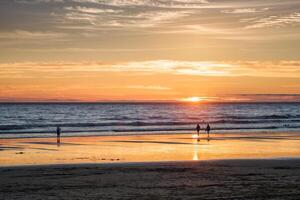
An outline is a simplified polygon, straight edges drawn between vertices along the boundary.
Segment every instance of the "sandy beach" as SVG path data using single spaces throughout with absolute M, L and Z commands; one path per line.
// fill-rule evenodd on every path
M 267 133 L 211 134 L 210 140 L 203 133 L 199 141 L 191 134 L 112 136 L 68 137 L 63 137 L 60 144 L 56 144 L 56 138 L 34 138 L 0 139 L 0 174 L 2 180 L 0 184 L 0 199 L 254 199 L 296 199 L 300 197 L 299 179 L 300 167 L 300 133 L 296 132 L 288 133 Z
M 230 160 L 186 162 L 147 163 L 125 164 L 71 165 L 62 165 L 0 168 L 1 179 L 0 188 L 1 188 L 0 197 L 2 199 L 74 199 L 227 199 L 245 199 L 252 200 L 279 199 L 292 200 L 299 199 L 300 195 L 299 177 L 300 169 L 300 160 L 297 159 L 293 160 Z

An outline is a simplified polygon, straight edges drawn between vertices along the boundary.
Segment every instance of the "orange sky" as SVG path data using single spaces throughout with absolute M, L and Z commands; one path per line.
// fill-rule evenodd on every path
M 257 99 L 264 100 L 271 100 L 274 96 L 276 101 L 281 99 L 290 100 L 298 100 L 298 95 L 292 95 L 300 93 L 300 80 L 298 77 L 298 62 L 272 62 L 261 62 L 257 63 L 247 62 L 220 63 L 206 62 L 177 62 L 162 60 L 159 61 L 111 64 L 93 63 L 51 63 L 26 63 L 6 65 L 1 65 L 2 71 L 0 74 L 1 79 L 0 92 L 2 101 L 12 100 L 31 101 L 72 101 L 135 100 L 139 101 L 152 100 L 176 100 L 192 96 L 209 97 L 205 99 L 210 101 L 253 100 Z M 238 95 L 236 94 L 269 94 L 268 98 L 257 95 L 252 96 Z M 279 96 L 273 94 L 291 94 L 288 96 Z
M 254 1 L 238 0 L 190 0 L 166 1 L 144 0 L 137 1 L 129 0 L 109 0 L 105 1 L 83 0 L 18 0 L 14 1 L 4 0 L 0 5 L 0 101 L 155 101 L 174 101 L 196 96 L 207 101 L 299 101 L 300 87 L 300 34 L 300 2 L 296 0 L 281 1 L 277 0 Z

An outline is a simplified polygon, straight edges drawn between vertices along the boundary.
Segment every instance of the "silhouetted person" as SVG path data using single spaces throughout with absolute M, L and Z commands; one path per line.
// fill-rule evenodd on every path
M 201 125 L 197 124 L 196 129 L 198 137 L 199 137 L 200 130 L 200 126 Z
M 208 123 L 206 128 L 207 129 L 205 129 L 208 135 L 209 138 L 209 134 L 211 129 L 209 124 Z
M 59 144 L 60 143 L 60 139 L 61 129 L 58 125 L 56 130 L 57 136 L 57 143 Z

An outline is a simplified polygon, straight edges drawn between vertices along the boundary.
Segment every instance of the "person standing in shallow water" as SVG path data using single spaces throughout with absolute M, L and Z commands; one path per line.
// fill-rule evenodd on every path
M 206 128 L 207 129 L 205 129 L 208 135 L 209 138 L 209 134 L 211 129 L 209 124 L 208 123 Z
M 56 130 L 57 136 L 57 143 L 59 144 L 60 143 L 60 139 L 61 129 L 58 125 Z
M 199 137 L 200 130 L 200 126 L 201 125 L 197 124 L 196 129 L 198 137 Z

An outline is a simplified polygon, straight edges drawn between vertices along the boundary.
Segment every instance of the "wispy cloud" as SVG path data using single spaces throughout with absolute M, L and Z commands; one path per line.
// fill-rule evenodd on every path
M 171 90 L 171 88 L 158 85 L 130 85 L 126 86 L 126 88 L 133 89 L 149 90 Z
M 14 0 L 18 3 L 25 3 L 29 4 L 38 3 L 62 3 L 66 1 L 64 0 Z
M 90 7 L 78 6 L 74 7 L 72 6 L 68 6 L 70 7 L 65 7 L 66 10 L 72 11 L 76 11 L 84 13 L 94 14 L 109 13 L 119 13 L 124 11 L 121 10 L 108 9 L 98 8 Z
M 112 31 L 119 30 L 123 35 L 124 31 L 131 30 L 132 32 L 147 33 L 148 30 L 143 30 L 146 28 L 161 27 L 160 31 L 165 33 L 172 34 L 208 33 L 221 35 L 229 32 L 234 35 L 238 30 L 243 28 L 250 29 L 277 26 L 285 26 L 289 24 L 294 24 L 299 22 L 299 12 L 295 11 L 297 7 L 297 1 L 293 0 L 289 0 L 284 2 L 266 0 L 265 2 L 238 0 L 239 1 L 193 0 L 165 0 L 161 1 L 157 0 L 30 0 L 16 0 L 16 2 L 23 3 L 46 3 L 50 4 L 49 9 L 51 18 L 47 19 L 46 22 L 51 24 L 51 29 L 59 29 L 64 31 L 73 30 L 73 34 L 78 34 L 77 30 L 86 32 L 91 31 Z M 248 19 L 244 17 L 253 14 L 256 16 Z M 36 5 L 30 5 L 34 13 Z M 41 21 L 44 16 L 39 13 Z M 236 34 L 244 34 L 240 32 Z
M 203 4 L 205 4 L 210 3 L 206 0 L 170 0 L 166 1 L 150 0 L 73 0 L 74 2 L 85 3 L 91 3 L 105 5 L 111 6 L 126 7 L 136 7 L 140 6 L 145 7 L 151 7 L 170 8 L 201 8 Z
M 228 10 L 224 10 L 220 11 L 223 13 L 232 14 L 245 14 L 254 13 L 263 12 L 269 10 L 269 8 L 258 9 L 256 8 L 241 8 L 239 9 Z
M 288 15 L 277 16 L 279 15 L 274 15 L 267 17 L 258 19 L 250 20 L 249 19 L 250 25 L 246 26 L 246 29 L 262 28 L 267 27 L 282 27 L 295 24 L 299 24 L 300 22 L 300 13 L 298 12 L 293 13 Z
M 4 64 L 0 64 L 0 77 L 22 77 L 22 75 L 33 75 L 37 73 L 45 73 L 46 76 L 52 73 L 63 74 L 67 72 L 86 74 L 91 74 L 99 72 L 121 73 L 142 74 L 170 74 L 177 75 L 200 76 L 212 76 L 219 77 L 217 76 L 227 77 L 245 76 L 260 77 L 289 77 L 300 78 L 300 61 L 280 61 L 276 62 L 258 61 L 247 61 L 225 62 L 199 61 L 185 61 L 163 60 L 156 60 L 152 61 L 128 62 L 115 64 L 95 63 L 88 62 L 68 63 L 63 62 L 59 63 L 26 63 Z
M 256 102 L 299 102 L 300 100 L 300 94 L 230 94 L 226 95 L 220 95 L 219 99 L 222 101 L 222 100 L 237 101 Z
M 54 32 L 35 32 L 23 30 L 15 30 L 17 31 L 9 32 L 0 32 L 0 39 L 46 39 L 61 38 L 66 36 L 67 35 L 66 33 Z
M 77 60 L 82 59 L 97 61 L 98 57 L 111 61 L 151 59 L 158 60 L 167 58 L 172 59 L 192 60 L 203 59 L 269 59 L 273 58 L 282 59 L 300 59 L 296 53 L 299 49 L 296 45 L 299 38 L 299 10 L 300 2 L 296 0 L 281 1 L 277 0 L 252 1 L 238 0 L 108 0 L 3 0 L 0 7 L 1 19 L 0 38 L 1 58 L 4 62 L 11 60 L 11 56 L 14 52 L 16 60 L 27 60 L 26 54 L 30 60 L 39 60 L 44 56 L 58 60 L 71 57 L 69 54 L 76 55 Z M 199 47 L 206 50 L 201 52 L 195 52 Z M 239 49 L 238 53 L 233 53 L 233 49 Z M 142 51 L 133 56 L 140 48 Z M 272 41 L 272 48 L 269 47 Z M 79 55 L 79 52 L 86 52 Z
M 70 11 L 65 14 L 65 18 L 68 22 L 68 20 L 72 20 L 75 24 L 78 22 L 86 21 L 93 25 L 91 28 L 94 29 L 103 29 L 103 27 L 113 27 L 126 28 L 141 27 L 141 28 L 157 26 L 157 25 L 168 22 L 172 22 L 174 20 L 188 16 L 194 12 L 190 11 L 162 11 L 158 10 L 154 11 L 153 10 L 133 13 L 127 13 L 121 14 L 122 10 L 110 9 L 99 9 L 83 7 L 66 7 L 66 10 Z M 87 27 L 82 27 L 80 28 L 84 29 Z
M 161 1 L 157 0 L 17 0 L 18 3 L 69 3 L 71 2 L 84 4 L 89 3 L 99 5 L 113 6 L 122 7 L 147 7 L 166 8 L 201 8 L 203 4 L 209 4 L 208 0 L 165 0 Z

